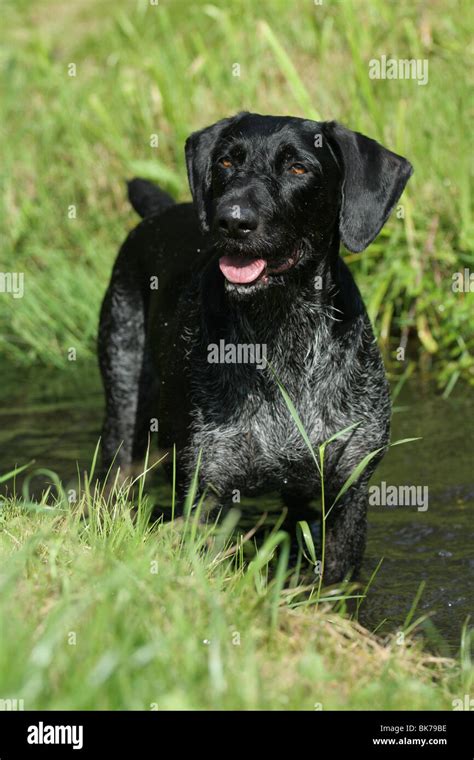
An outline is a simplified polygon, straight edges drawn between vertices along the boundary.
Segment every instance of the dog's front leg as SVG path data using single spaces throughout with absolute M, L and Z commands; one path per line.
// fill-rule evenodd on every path
M 332 499 L 328 497 L 327 502 L 328 513 L 326 519 L 325 542 L 325 556 L 323 578 L 324 584 L 329 584 L 339 582 L 349 575 L 354 576 L 359 572 L 362 561 L 366 542 L 367 522 L 368 486 L 367 479 L 365 481 L 354 484 L 331 510 Z

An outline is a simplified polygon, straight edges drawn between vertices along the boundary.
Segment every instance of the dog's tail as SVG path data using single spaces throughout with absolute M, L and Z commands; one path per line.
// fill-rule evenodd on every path
M 169 194 L 162 190 L 156 185 L 146 180 L 139 178 L 135 178 L 127 182 L 128 194 L 128 198 L 132 206 L 139 215 L 143 218 L 163 211 L 167 208 L 175 203 Z

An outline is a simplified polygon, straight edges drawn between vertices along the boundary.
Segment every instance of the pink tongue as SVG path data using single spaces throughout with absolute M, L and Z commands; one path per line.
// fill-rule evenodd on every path
M 262 259 L 243 259 L 237 256 L 224 256 L 219 259 L 219 266 L 222 273 L 229 282 L 236 284 L 247 284 L 256 280 L 264 270 L 267 262 Z

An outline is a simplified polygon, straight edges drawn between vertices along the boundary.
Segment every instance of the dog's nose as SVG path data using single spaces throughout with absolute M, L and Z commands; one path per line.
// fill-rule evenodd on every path
M 233 205 L 222 208 L 218 216 L 218 224 L 220 229 L 233 237 L 238 237 L 242 238 L 248 235 L 258 227 L 258 218 L 256 213 L 249 207 L 241 207 Z

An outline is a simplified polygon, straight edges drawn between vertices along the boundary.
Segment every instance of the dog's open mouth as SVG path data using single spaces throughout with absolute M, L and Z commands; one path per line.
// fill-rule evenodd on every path
M 254 284 L 258 281 L 264 283 L 268 282 L 268 277 L 272 275 L 284 273 L 293 267 L 299 259 L 299 254 L 295 253 L 279 264 L 273 265 L 263 258 L 253 258 L 249 257 L 224 255 L 219 260 L 219 266 L 222 273 L 228 282 L 237 285 L 247 285 Z

